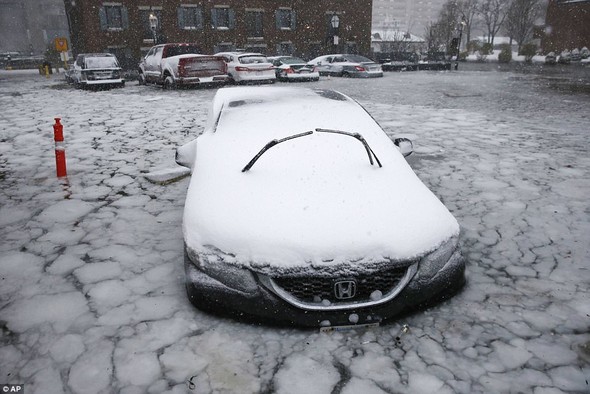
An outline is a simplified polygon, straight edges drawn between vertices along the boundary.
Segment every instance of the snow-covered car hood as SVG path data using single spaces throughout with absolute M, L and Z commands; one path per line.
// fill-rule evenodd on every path
M 406 259 L 417 257 L 433 250 L 446 240 L 459 233 L 458 223 L 444 206 L 416 176 L 391 140 L 365 110 L 352 100 L 336 92 L 293 88 L 221 88 L 214 101 L 211 115 L 215 120 L 197 140 L 196 157 L 185 206 L 183 227 L 186 246 L 197 252 L 205 252 L 213 247 L 233 256 L 240 263 L 269 264 L 284 267 L 299 266 L 311 263 L 334 264 L 349 260 Z M 318 132 L 278 144 L 264 153 L 249 171 L 242 172 L 243 168 L 269 141 L 316 129 L 325 128 L 361 133 L 384 166 L 371 165 L 363 144 L 350 136 Z

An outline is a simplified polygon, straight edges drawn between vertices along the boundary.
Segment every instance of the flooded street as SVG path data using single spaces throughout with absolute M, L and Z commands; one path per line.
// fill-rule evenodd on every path
M 413 140 L 415 153 L 407 159 L 418 176 L 449 209 L 461 225 L 461 245 L 467 261 L 467 282 L 460 294 L 431 308 L 404 315 L 379 327 L 326 334 L 313 330 L 255 325 L 209 315 L 194 308 L 185 297 L 181 219 L 188 178 L 165 186 L 151 183 L 144 176 L 149 172 L 174 166 L 175 148 L 201 133 L 215 89 L 169 91 L 128 81 L 126 88 L 103 91 L 75 90 L 56 75 L 48 79 L 32 73 L 0 72 L 0 268 L 0 368 L 3 383 L 25 383 L 26 393 L 399 393 L 479 393 L 500 392 L 581 393 L 590 391 L 590 207 L 589 68 L 576 65 L 538 70 L 536 66 L 506 70 L 496 64 L 459 63 L 459 71 L 386 73 L 383 78 L 365 80 L 330 78 L 297 86 L 338 90 L 359 101 L 392 138 L 403 135 Z M 68 178 L 56 179 L 52 125 L 58 116 L 64 125 Z

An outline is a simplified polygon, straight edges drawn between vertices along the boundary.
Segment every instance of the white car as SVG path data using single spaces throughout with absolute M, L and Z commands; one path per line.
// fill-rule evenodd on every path
M 315 67 L 307 65 L 305 61 L 297 57 L 289 56 L 274 56 L 267 59 L 272 62 L 272 63 L 275 68 L 276 76 L 278 80 L 291 82 L 296 81 L 319 81 L 319 73 Z
M 362 78 L 383 77 L 383 71 L 381 65 L 368 58 L 359 55 L 349 54 L 332 54 L 318 57 L 308 62 L 308 65 L 316 67 L 320 75 L 324 75 L 344 77 L 355 77 Z
M 79 87 L 123 87 L 125 83 L 122 70 L 115 55 L 108 53 L 84 53 L 78 55 L 72 67 L 66 76 L 67 80 Z
M 221 52 L 214 55 L 224 57 L 227 67 L 227 73 L 231 82 L 237 83 L 246 82 L 259 82 L 274 83 L 276 79 L 275 71 L 271 62 L 264 55 L 259 53 L 237 52 Z
M 464 262 L 458 245 L 459 225 L 453 216 L 438 199 L 418 178 L 404 159 L 413 149 L 408 139 L 391 140 L 367 111 L 351 98 L 336 91 L 287 87 L 221 88 L 215 96 L 204 132 L 198 138 L 177 149 L 177 164 L 193 169 L 183 214 L 186 286 L 190 301 L 200 308 L 215 313 L 251 317 L 263 321 L 309 326 L 372 325 L 406 310 L 454 292 L 464 283 Z

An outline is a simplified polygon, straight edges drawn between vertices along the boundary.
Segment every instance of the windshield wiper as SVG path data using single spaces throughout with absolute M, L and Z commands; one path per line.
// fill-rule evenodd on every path
M 344 131 L 329 129 L 316 128 L 315 131 L 319 132 L 332 133 L 346 135 L 350 136 L 360 141 L 364 146 L 369 158 L 370 164 L 374 166 L 373 156 L 379 167 L 383 167 L 376 155 L 370 147 L 364 137 L 358 133 L 353 133 Z
M 353 133 L 344 131 L 328 129 L 316 128 L 315 131 L 318 132 L 340 134 L 350 136 L 356 139 L 362 143 L 368 155 L 370 164 L 374 166 L 374 158 L 379 167 L 383 167 L 381 163 L 362 135 L 358 133 Z M 255 163 L 267 150 L 280 143 L 293 139 L 313 134 L 314 131 L 308 131 L 303 133 L 297 134 L 280 139 L 275 139 L 268 142 L 250 161 L 241 171 L 244 172 L 250 170 Z
M 251 160 L 242 170 L 242 172 L 245 172 L 251 169 L 251 168 L 260 157 L 268 150 L 274 146 L 280 143 L 293 139 L 301 137 L 308 135 L 313 134 L 313 131 L 308 131 L 303 133 L 297 134 L 281 139 L 275 139 L 268 142 Z

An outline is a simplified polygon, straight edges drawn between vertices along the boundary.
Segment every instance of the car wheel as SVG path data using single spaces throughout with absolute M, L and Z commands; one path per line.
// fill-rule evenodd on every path
M 167 75 L 164 81 L 164 89 L 174 89 L 175 87 L 175 83 L 172 77 Z
M 346 78 L 350 78 L 350 74 L 347 72 L 343 72 L 342 75 L 342 77 Z
M 234 78 L 232 74 L 228 74 L 228 83 L 233 85 L 236 84 L 236 80 Z
M 145 85 L 146 83 L 145 75 L 140 71 L 138 78 L 138 81 L 139 85 Z

